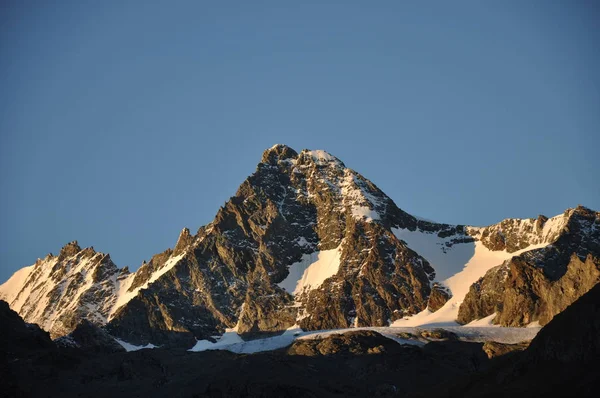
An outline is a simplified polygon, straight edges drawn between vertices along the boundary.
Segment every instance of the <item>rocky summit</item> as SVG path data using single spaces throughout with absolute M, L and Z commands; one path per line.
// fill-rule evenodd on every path
M 128 344 L 191 347 L 199 340 L 213 341 L 229 329 L 243 336 L 280 333 L 294 327 L 311 330 L 372 326 L 416 326 L 427 323 L 464 324 L 484 320 L 504 326 L 544 325 L 600 281 L 600 214 L 581 205 L 553 218 L 511 219 L 486 227 L 441 224 L 417 218 L 402 210 L 376 185 L 324 150 L 296 151 L 283 144 L 265 150 L 255 172 L 244 181 L 235 194 L 218 211 L 213 221 L 193 234 L 185 227 L 172 248 L 155 255 L 135 272 L 118 268 L 107 255 L 71 242 L 56 256 L 50 255 L 16 272 L 0 289 L 0 295 L 27 323 L 37 323 L 54 338 L 68 335 L 78 328 L 89 331 L 92 325 Z

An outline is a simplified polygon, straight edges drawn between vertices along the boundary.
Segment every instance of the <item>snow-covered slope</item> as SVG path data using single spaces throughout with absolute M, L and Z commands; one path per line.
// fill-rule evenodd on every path
M 396 228 L 393 230 L 396 236 L 406 242 L 408 246 L 429 261 L 436 272 L 436 280 L 451 291 L 452 296 L 443 307 L 434 312 L 428 308 L 415 315 L 396 320 L 392 326 L 421 326 L 425 325 L 456 326 L 459 308 L 473 283 L 484 276 L 486 272 L 512 258 L 528 251 L 543 248 L 553 243 L 561 234 L 574 210 L 570 209 L 563 214 L 547 219 L 541 215 L 538 219 L 509 219 L 487 227 L 465 227 L 463 233 L 439 236 L 438 231 L 424 230 L 418 228 L 414 231 Z
M 115 293 L 121 280 L 118 276 L 123 276 L 111 261 L 109 256 L 95 251 L 91 248 L 83 250 L 74 241 L 62 249 L 59 256 L 48 255 L 46 258 L 38 260 L 33 266 L 27 267 L 17 272 L 4 284 L 0 286 L 0 296 L 29 323 L 36 323 L 46 330 L 50 331 L 54 337 L 70 332 L 75 317 L 82 316 L 99 323 L 104 323 L 115 298 Z
M 35 268 L 35 265 L 31 265 L 23 268 L 14 273 L 4 284 L 0 285 L 0 298 L 10 303 L 13 310 L 19 312 L 23 306 L 24 301 L 27 299 L 31 290 L 23 291 L 24 286 L 25 287 L 29 277 Z
M 462 303 L 472 284 L 485 275 L 487 271 L 509 259 L 526 251 L 544 246 L 538 245 L 513 253 L 509 253 L 505 251 L 494 251 L 487 248 L 480 242 L 476 242 L 469 244 L 461 244 L 475 246 L 472 255 L 466 262 L 451 263 L 447 264 L 449 268 L 454 269 L 461 268 L 458 272 L 444 279 L 440 279 L 441 284 L 448 288 L 453 295 L 448 302 L 441 308 L 434 312 L 427 309 L 416 315 L 396 320 L 392 326 L 421 326 L 425 325 L 450 326 L 455 326 L 459 324 L 456 321 L 458 314 L 459 308 Z M 447 271 L 441 264 L 436 267 L 436 263 L 432 263 L 435 270 L 440 270 L 440 274 L 444 276 L 448 275 Z M 427 259 L 427 252 L 423 256 Z

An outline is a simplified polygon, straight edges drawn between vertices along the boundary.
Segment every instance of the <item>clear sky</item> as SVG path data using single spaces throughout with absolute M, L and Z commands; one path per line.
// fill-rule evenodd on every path
M 211 221 L 219 208 L 255 168 L 264 149 L 281 142 L 297 149 L 325 149 L 374 182 L 409 213 L 442 222 L 485 225 L 510 217 L 553 216 L 579 204 L 600 210 L 600 3 L 596 1 L 441 1 L 437 2 L 395 1 L 236 1 L 4 1 L 0 5 L 0 281 L 72 240 L 110 254 L 117 265 L 136 269 L 144 259 L 173 246 L 183 226 L 193 230 Z

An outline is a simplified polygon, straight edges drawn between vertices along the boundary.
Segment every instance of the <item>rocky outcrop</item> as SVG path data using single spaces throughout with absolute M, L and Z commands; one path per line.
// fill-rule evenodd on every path
M 429 297 L 427 307 L 430 311 L 434 312 L 443 307 L 446 302 L 452 297 L 451 292 L 447 288 L 442 285 L 438 283 L 433 283 L 431 293 Z
M 458 336 L 454 333 L 444 329 L 437 328 L 435 329 L 427 330 L 423 330 L 420 332 L 420 336 L 428 340 L 434 340 L 432 341 L 441 340 L 450 340 L 454 341 L 458 340 Z
M 483 345 L 482 349 L 490 359 L 500 357 L 511 353 L 520 352 L 524 351 L 529 346 L 530 342 L 524 342 L 515 344 L 511 344 L 501 343 L 493 341 L 486 341 Z
M 322 339 L 296 340 L 287 350 L 288 355 L 316 356 L 341 355 L 361 355 L 391 353 L 397 353 L 402 350 L 399 344 L 390 339 L 383 336 L 377 332 L 365 330 L 350 332 L 342 334 L 335 334 Z
M 457 322 L 464 324 L 489 316 L 501 310 L 504 299 L 504 294 L 503 290 L 504 284 L 507 279 L 509 270 L 509 263 L 507 262 L 499 266 L 488 271 L 483 278 L 481 278 L 471 286 L 463 302 L 460 306 L 458 315 Z

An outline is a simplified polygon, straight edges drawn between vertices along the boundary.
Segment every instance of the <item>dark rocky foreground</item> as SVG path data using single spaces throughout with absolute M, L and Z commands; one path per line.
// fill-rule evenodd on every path
M 534 397 L 596 397 L 600 390 L 600 284 L 596 286 L 561 313 L 557 315 L 541 330 L 526 350 L 513 356 L 501 357 L 487 369 L 462 380 L 449 388 L 433 389 L 419 396 L 462 397 L 501 397 L 508 396 L 519 397 L 523 396 Z
M 507 345 L 495 343 L 469 343 L 451 339 L 430 343 L 422 347 L 400 345 L 372 331 L 362 331 L 330 336 L 321 340 L 304 340 L 278 351 L 248 355 L 240 355 L 218 351 L 195 353 L 179 350 L 154 349 L 127 353 L 110 349 L 112 343 L 104 341 L 104 335 L 84 323 L 69 336 L 69 343 L 54 344 L 46 332 L 27 324 L 2 301 L 0 308 L 0 395 L 10 397 L 96 397 L 215 397 L 308 396 L 438 396 L 442 397 L 511 396 L 595 396 L 600 387 L 598 375 L 600 354 L 600 285 L 589 292 L 551 321 L 525 350 L 526 345 Z M 97 348 L 107 343 L 107 351 Z

